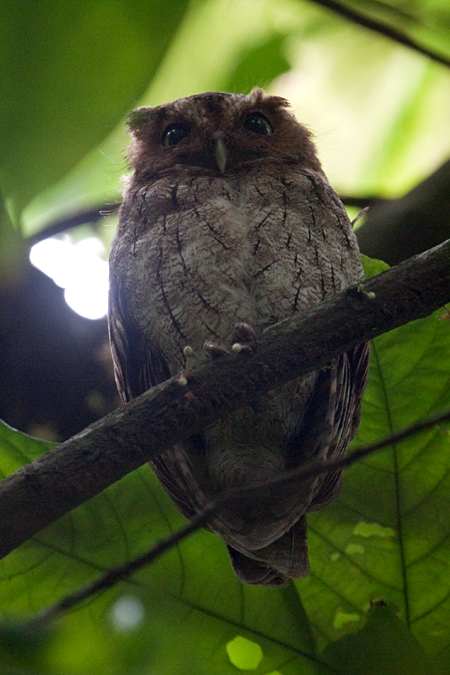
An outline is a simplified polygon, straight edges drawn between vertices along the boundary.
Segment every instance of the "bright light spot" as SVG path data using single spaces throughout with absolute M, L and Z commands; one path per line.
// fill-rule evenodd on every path
M 355 527 L 353 531 L 355 535 L 359 535 L 365 538 L 373 537 L 388 538 L 392 538 L 396 536 L 395 531 L 391 528 L 382 526 L 376 523 L 359 522 Z
M 98 319 L 104 317 L 107 311 L 108 281 L 108 264 L 102 257 L 105 252 L 103 244 L 97 237 L 91 237 L 74 244 L 68 234 L 55 238 L 49 238 L 33 246 L 30 253 L 30 260 L 32 264 L 54 280 L 56 284 L 65 289 L 65 298 L 70 307 L 79 314 L 90 319 Z
M 355 555 L 360 555 L 364 554 L 365 550 L 364 548 L 365 547 L 360 544 L 351 543 L 347 545 L 345 549 L 345 553 L 350 556 Z
M 137 627 L 143 622 L 145 614 L 145 610 L 140 600 L 132 596 L 123 596 L 115 602 L 111 609 L 110 617 L 112 623 L 116 629 L 124 631 L 130 630 Z
M 226 649 L 230 662 L 237 668 L 241 670 L 253 670 L 258 667 L 263 656 L 262 649 L 260 645 L 241 636 L 236 636 L 235 638 L 226 644 Z
M 355 613 L 346 613 L 338 609 L 336 613 L 333 621 L 333 625 L 335 629 L 339 629 L 349 623 L 355 622 L 360 620 L 360 616 Z

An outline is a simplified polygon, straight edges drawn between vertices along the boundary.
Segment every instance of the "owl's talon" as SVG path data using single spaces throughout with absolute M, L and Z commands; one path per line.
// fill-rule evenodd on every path
M 370 300 L 376 299 L 376 295 L 373 291 L 367 292 L 364 287 L 364 283 L 363 285 L 362 283 L 357 286 L 357 292 L 363 295 L 369 299 Z
M 185 346 L 183 350 L 183 354 L 185 358 L 185 368 L 187 374 L 192 368 L 193 363 L 194 351 L 191 346 L 187 345 L 188 346 Z
M 226 348 L 217 343 L 206 341 L 203 346 L 204 351 L 208 356 L 214 360 L 230 354 Z
M 254 329 L 248 324 L 241 322 L 235 325 L 232 338 L 233 343 L 231 350 L 236 354 L 243 352 L 249 353 L 255 351 L 257 347 L 256 335 Z

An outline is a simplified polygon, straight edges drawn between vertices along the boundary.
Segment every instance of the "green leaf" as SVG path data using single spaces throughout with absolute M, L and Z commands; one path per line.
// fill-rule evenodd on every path
M 289 69 L 290 65 L 285 56 L 286 46 L 286 35 L 275 35 L 264 41 L 264 42 L 245 54 L 233 72 L 231 78 L 224 88 L 227 91 L 248 93 L 249 87 L 258 86 L 265 87 L 274 79 L 281 74 Z
M 345 474 L 342 494 L 337 503 L 309 517 L 311 576 L 297 585 L 309 617 L 324 643 L 360 626 L 371 601 L 382 598 L 399 609 L 401 617 L 428 653 L 438 654 L 450 645 L 450 579 L 447 571 L 450 564 L 450 515 L 448 501 L 450 486 L 450 441 L 448 425 L 441 424 L 381 451 L 350 467 Z M 369 382 L 363 402 L 361 425 L 352 447 L 370 444 L 450 406 L 450 347 L 448 322 L 440 319 L 437 313 L 423 320 L 416 321 L 377 338 L 372 343 Z
M 104 0 L 70 0 L 61 3 L 1 0 L 0 55 L 0 116 L 2 120 L 0 136 L 0 186 L 14 220 L 18 221 L 21 212 L 34 196 L 57 181 L 109 134 L 124 114 L 143 93 L 160 61 L 188 4 L 187 0 L 166 0 L 162 12 L 160 2 L 144 0 L 117 0 L 111 3 Z
M 337 673 L 345 675 L 433 675 L 434 671 L 433 666 L 422 648 L 411 634 L 404 623 L 398 618 L 393 610 L 387 606 L 374 606 L 369 611 L 366 622 L 362 630 L 355 634 L 347 636 L 333 643 L 325 650 L 324 655 L 329 663 L 336 668 Z
M 32 437 L 13 428 L 0 420 L 0 475 L 4 478 L 43 454 L 53 447 L 55 444 Z
M 361 253 L 361 261 L 363 266 L 365 277 L 368 279 L 376 275 L 381 273 L 389 268 L 388 264 L 382 261 L 375 259 L 371 258 Z

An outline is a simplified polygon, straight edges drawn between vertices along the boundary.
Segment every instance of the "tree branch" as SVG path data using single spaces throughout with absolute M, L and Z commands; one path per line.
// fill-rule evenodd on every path
M 168 550 L 196 531 L 202 528 L 219 509 L 250 494 L 254 494 L 261 490 L 268 491 L 272 486 L 291 481 L 294 477 L 299 481 L 315 476 L 321 475 L 337 469 L 343 469 L 368 456 L 378 451 L 432 427 L 441 422 L 450 420 L 450 409 L 416 423 L 380 441 L 354 450 L 351 454 L 332 461 L 312 461 L 309 466 L 302 466 L 286 472 L 275 479 L 265 481 L 262 485 L 257 487 L 237 489 L 224 495 L 208 506 L 187 524 L 174 533 L 150 548 L 142 554 L 110 570 L 102 575 L 96 580 L 85 585 L 72 593 L 68 594 L 51 606 L 39 613 L 35 618 L 31 620 L 30 624 L 43 624 L 56 618 L 66 611 L 73 608 L 100 591 L 107 590 L 120 581 L 124 581 L 141 568 L 153 562 Z
M 26 238 L 25 241 L 30 248 L 36 244 L 48 238 L 58 235 L 71 229 L 88 223 L 94 225 L 107 216 L 114 214 L 120 206 L 120 201 L 115 204 L 103 204 L 88 210 L 82 211 L 62 218 L 52 222 L 39 231 Z
M 5 479 L 0 486 L 0 555 L 3 556 L 64 514 L 98 493 L 173 444 L 188 437 L 268 391 L 294 378 L 325 366 L 333 358 L 376 336 L 415 319 L 423 318 L 450 300 L 450 240 L 443 244 L 371 279 L 361 287 L 353 287 L 322 303 L 266 330 L 255 354 L 225 357 L 218 362 L 206 364 L 189 373 L 187 386 L 181 386 L 178 375 L 150 390 L 125 406 L 111 413 L 37 460 Z
M 335 0 L 311 0 L 316 4 L 331 10 L 351 21 L 380 34 L 402 45 L 412 49 L 445 66 L 450 67 L 450 58 L 429 49 L 414 40 L 401 30 L 393 28 L 375 19 L 373 19 Z

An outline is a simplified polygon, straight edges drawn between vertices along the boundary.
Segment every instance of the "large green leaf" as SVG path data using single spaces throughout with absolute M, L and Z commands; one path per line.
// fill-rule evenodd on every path
M 298 586 L 306 609 L 318 632 L 326 641 L 337 638 L 350 627 L 359 625 L 371 600 L 382 598 L 396 606 L 416 637 L 429 653 L 438 654 L 450 645 L 450 579 L 447 572 L 450 561 L 450 508 L 447 496 L 450 489 L 450 450 L 449 434 L 444 424 L 412 437 L 353 466 L 346 472 L 342 495 L 336 504 L 309 517 L 312 575 Z M 364 399 L 360 429 L 353 445 L 368 444 L 450 405 L 450 355 L 449 324 L 436 313 L 426 319 L 414 322 L 375 339 L 372 344 L 369 384 Z
M 0 45 L 0 116 L 2 121 L 0 136 L 0 184 L 3 195 L 16 221 L 24 206 L 37 194 L 54 183 L 78 163 L 85 154 L 104 139 L 147 87 L 188 4 L 187 0 L 165 0 L 163 12 L 160 2 L 148 0 L 70 0 L 63 2 L 34 2 L 30 0 L 1 0 Z
M 370 609 L 365 626 L 359 633 L 346 636 L 338 641 L 330 644 L 324 652 L 331 664 L 343 675 L 433 675 L 436 671 L 422 648 L 390 607 L 376 605 Z

